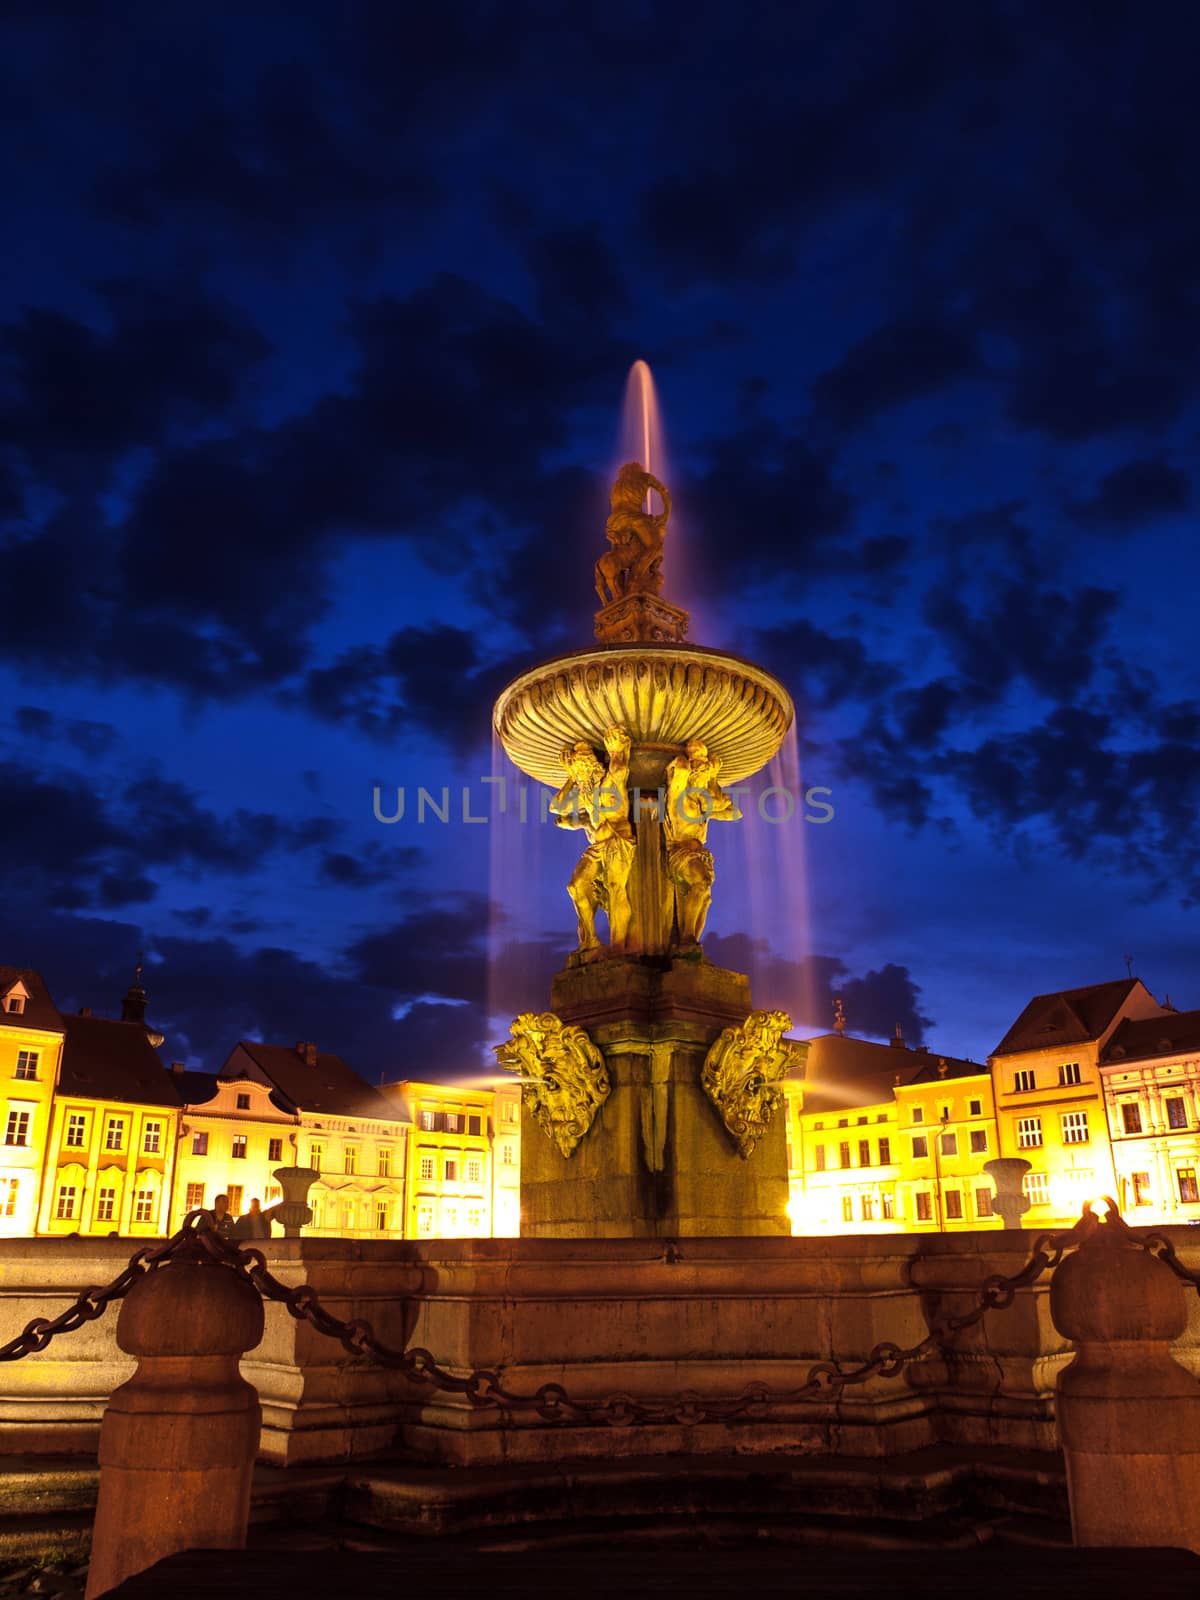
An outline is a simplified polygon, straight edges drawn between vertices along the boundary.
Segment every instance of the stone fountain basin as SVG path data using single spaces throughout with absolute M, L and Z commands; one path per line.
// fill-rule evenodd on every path
M 689 739 L 701 739 L 722 762 L 721 782 L 734 783 L 759 771 L 778 751 L 795 716 L 791 697 L 775 677 L 760 668 L 735 656 L 689 644 L 639 644 L 594 647 L 554 659 L 519 675 L 496 699 L 493 725 L 508 756 L 525 774 L 557 789 L 563 782 L 562 748 L 584 739 L 600 750 L 605 730 L 615 725 L 627 731 L 632 742 L 631 782 L 645 788 L 659 785 L 666 765 Z

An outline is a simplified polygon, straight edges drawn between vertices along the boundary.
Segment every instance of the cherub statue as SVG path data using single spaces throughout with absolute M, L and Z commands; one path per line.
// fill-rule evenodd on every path
M 595 958 L 602 949 L 595 928 L 596 910 L 605 910 L 608 920 L 610 950 L 620 952 L 626 944 L 632 913 L 628 887 L 636 846 L 629 810 L 629 763 L 631 744 L 628 735 L 614 726 L 604 733 L 604 745 L 608 758 L 607 770 L 588 741 L 581 741 L 563 750 L 561 757 L 567 780 L 548 805 L 559 828 L 584 829 L 588 842 L 567 886 L 578 917 L 579 954 L 585 959 Z
M 606 523 L 605 536 L 612 548 L 596 562 L 595 575 L 596 590 L 602 606 L 630 594 L 659 592 L 663 582 L 661 569 L 665 532 L 671 509 L 670 496 L 665 486 L 636 461 L 621 466 L 612 487 L 610 496 L 611 510 Z M 645 509 L 647 491 L 656 490 L 663 502 L 663 511 L 657 515 Z
M 743 815 L 732 798 L 723 792 L 718 782 L 721 760 L 709 756 L 706 744 L 696 739 L 686 744 L 685 753 L 673 760 L 666 769 L 665 813 L 662 821 L 666 838 L 668 875 L 673 888 L 679 944 L 684 947 L 697 945 L 702 936 L 711 900 L 715 873 L 712 854 L 706 847 L 707 827 L 711 821 L 737 821 Z

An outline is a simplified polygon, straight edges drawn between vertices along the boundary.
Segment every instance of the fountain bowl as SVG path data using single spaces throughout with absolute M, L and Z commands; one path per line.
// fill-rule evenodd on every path
M 778 751 L 795 715 L 790 695 L 770 673 L 738 657 L 691 644 L 637 643 L 624 646 L 598 646 L 559 657 L 524 672 L 505 688 L 495 703 L 492 723 L 506 753 L 523 773 L 556 789 L 563 781 L 562 750 L 583 739 L 600 748 L 605 731 L 614 725 L 626 730 L 632 742 L 631 783 L 641 787 L 657 787 L 667 764 L 689 739 L 702 740 L 721 761 L 721 782 L 735 783 L 759 771 Z

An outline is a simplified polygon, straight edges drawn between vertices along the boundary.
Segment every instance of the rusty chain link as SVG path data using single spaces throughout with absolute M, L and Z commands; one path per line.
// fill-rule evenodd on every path
M 472 1405 L 535 1413 L 544 1420 L 628 1426 L 634 1424 L 694 1424 L 760 1416 L 767 1407 L 836 1400 L 844 1390 L 876 1377 L 893 1378 L 982 1320 L 989 1311 L 1008 1308 L 1019 1291 L 1058 1266 L 1064 1255 L 1106 1229 L 1127 1236 L 1200 1291 L 1200 1274 L 1183 1267 L 1171 1242 L 1158 1234 L 1137 1240 L 1111 1200 L 1105 1200 L 1101 1211 L 1086 1203 L 1080 1219 L 1069 1229 L 1037 1236 L 1026 1264 L 1014 1275 L 991 1274 L 977 1290 L 977 1303 L 969 1311 L 939 1319 L 920 1342 L 903 1349 L 890 1341 L 879 1342 L 859 1366 L 846 1370 L 829 1360 L 810 1364 L 803 1383 L 783 1391 L 755 1381 L 734 1396 L 708 1397 L 690 1389 L 673 1396 L 639 1398 L 622 1391 L 594 1401 L 572 1398 L 561 1384 L 551 1381 L 526 1394 L 506 1388 L 498 1371 L 479 1368 L 462 1377 L 445 1369 L 426 1348 L 396 1349 L 381 1342 L 366 1319 L 341 1320 L 326 1309 L 308 1283 L 289 1288 L 271 1273 L 262 1250 L 228 1243 L 215 1232 L 210 1212 L 189 1212 L 178 1233 L 161 1245 L 138 1250 L 122 1273 L 107 1286 L 87 1289 L 56 1319 L 37 1318 L 0 1350 L 0 1360 L 13 1360 L 45 1348 L 53 1337 L 101 1316 L 111 1302 L 123 1298 L 140 1278 L 179 1257 L 233 1269 L 267 1300 L 283 1304 L 290 1315 L 338 1342 L 352 1355 L 404 1373 L 411 1381 L 465 1396 Z

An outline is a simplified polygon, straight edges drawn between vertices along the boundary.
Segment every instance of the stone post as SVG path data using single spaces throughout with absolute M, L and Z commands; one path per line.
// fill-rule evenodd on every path
M 1051 1281 L 1050 1306 L 1055 1328 L 1076 1345 L 1076 1357 L 1058 1377 L 1056 1402 L 1059 1433 L 1064 1450 L 1074 1543 L 1079 1546 L 1176 1546 L 1200 1552 L 1200 1383 L 1171 1357 L 1169 1345 L 1183 1333 L 1187 1322 L 1186 1291 L 1167 1266 L 1151 1257 L 1110 1222 L 1058 1267 Z
M 313 1214 L 308 1204 L 308 1194 L 312 1185 L 320 1176 L 318 1169 L 298 1167 L 282 1167 L 273 1170 L 272 1176 L 279 1180 L 284 1198 L 274 1209 L 284 1229 L 284 1238 L 300 1238 L 302 1227 L 312 1221 Z
M 264 1325 L 263 1306 L 256 1291 L 227 1266 L 176 1259 L 136 1283 L 122 1305 L 116 1331 L 118 1346 L 139 1359 L 135 1375 L 112 1394 L 103 1418 L 99 1445 L 100 1481 L 86 1596 L 92 1600 L 168 1555 L 189 1549 L 245 1547 L 252 1471 L 259 1441 L 261 1412 L 256 1390 L 239 1375 L 239 1357 L 261 1341 Z

